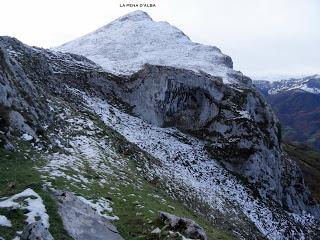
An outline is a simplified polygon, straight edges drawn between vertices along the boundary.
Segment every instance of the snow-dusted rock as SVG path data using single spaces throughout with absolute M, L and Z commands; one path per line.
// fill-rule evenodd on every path
M 115 226 L 111 224 L 109 220 L 99 214 L 92 206 L 82 199 L 69 192 L 65 192 L 55 191 L 55 197 L 57 198 L 59 207 L 59 213 L 63 221 L 64 226 L 68 233 L 76 240 L 121 240 L 123 239 L 118 232 Z
M 270 198 L 293 211 L 299 212 L 304 209 L 306 205 L 313 205 L 309 199 L 307 190 L 300 194 L 300 188 L 305 185 L 300 181 L 302 174 L 293 162 L 288 160 L 282 154 L 279 122 L 269 106 L 264 101 L 260 94 L 253 87 L 242 84 L 232 85 L 222 83 L 221 79 L 210 75 L 177 68 L 151 65 L 147 64 L 138 72 L 127 78 L 122 79 L 121 84 L 111 86 L 112 90 L 126 103 L 132 106 L 132 111 L 141 118 L 155 125 L 162 127 L 175 127 L 183 131 L 191 133 L 206 141 L 207 151 L 211 153 L 213 158 L 223 163 L 226 168 L 246 178 L 249 183 L 255 184 L 255 188 L 259 195 L 265 198 Z M 292 179 L 286 185 L 283 184 L 284 179 Z M 295 199 L 293 204 L 290 199 Z
M 160 212 L 160 218 L 163 222 L 169 226 L 169 228 L 180 233 L 185 237 L 192 239 L 208 240 L 206 239 L 208 239 L 205 232 L 204 231 L 200 226 L 193 221 L 189 219 L 176 216 L 169 213 L 164 212 Z
M 161 128 L 118 110 L 103 100 L 87 97 L 84 93 L 77 93 L 83 96 L 95 112 L 100 115 L 105 124 L 111 127 L 123 135 L 129 141 L 134 143 L 159 161 L 159 163 L 145 161 L 144 173 L 150 181 L 161 180 L 168 192 L 195 210 L 200 212 L 219 225 L 224 223 L 232 227 L 237 235 L 249 240 L 253 236 L 259 236 L 254 228 L 249 226 L 246 219 L 250 219 L 264 236 L 268 234 L 268 239 L 283 239 L 295 236 L 302 236 L 306 233 L 300 233 L 299 221 L 314 223 L 304 212 L 295 215 L 298 222 L 293 223 L 292 218 L 280 205 L 267 204 L 263 199 L 259 198 L 241 181 L 233 176 L 206 152 L 205 142 L 172 128 Z M 291 174 L 286 176 L 290 183 L 295 183 L 293 178 L 300 175 Z M 197 201 L 199 201 L 210 207 L 203 210 Z M 296 167 L 296 165 L 289 162 L 288 166 Z M 292 195 L 295 200 L 297 195 Z
M 152 20 L 148 14 L 142 11 L 134 11 L 91 33 L 55 48 L 53 49 L 57 51 L 76 53 L 85 56 L 103 67 L 109 73 L 129 75 L 141 69 L 144 64 L 160 65 L 192 70 L 198 72 L 205 72 L 214 76 L 222 77 L 225 83 L 231 83 L 239 81 L 237 78 L 241 78 L 242 74 L 231 69 L 233 65 L 231 58 L 225 55 L 217 48 L 212 46 L 208 46 L 193 42 L 180 30 L 166 22 L 157 22 Z
M 55 91 L 56 93 L 60 93 L 64 91 L 63 84 L 67 83 L 68 79 L 63 78 L 66 71 L 73 80 L 81 77 L 81 72 L 85 74 L 89 72 L 102 70 L 101 68 L 91 61 L 84 57 L 72 54 L 56 54 L 50 51 L 25 45 L 16 39 L 8 37 L 0 37 L 0 132 L 0 146 L 12 146 L 9 139 L 13 135 L 20 137 L 30 135 L 33 139 L 38 140 L 37 132 L 43 132 L 43 126 L 51 122 L 53 118 L 53 113 L 50 109 L 49 103 L 46 98 L 46 94 L 51 91 Z M 58 78 L 52 76 L 55 74 L 60 76 L 61 81 L 57 82 Z
M 21 240 L 52 240 L 54 239 L 46 227 L 40 222 L 36 222 L 26 226 L 21 236 Z
M 285 206 L 294 206 L 287 202 L 287 194 L 300 195 L 293 188 L 288 192 L 282 184 L 284 178 L 294 179 L 282 170 L 286 168 L 287 162 L 281 154 L 281 139 L 278 121 L 270 108 L 252 87 L 250 79 L 233 70 L 231 59 L 222 54 L 217 48 L 194 43 L 184 34 L 176 28 L 164 22 L 155 22 L 145 13 L 141 11 L 135 11 L 118 19 L 94 32 L 56 48 L 56 50 L 81 54 L 101 65 L 104 69 L 113 73 L 128 75 L 114 83 L 110 83 L 108 88 L 133 108 L 133 112 L 147 121 L 162 127 L 170 126 L 179 128 L 184 131 L 192 132 L 204 140 L 208 140 L 208 151 L 212 153 L 212 157 L 219 160 L 230 170 L 246 177 L 249 182 L 258 185 L 258 192 L 263 197 L 272 199 Z M 299 210 L 307 198 L 303 197 L 295 210 Z

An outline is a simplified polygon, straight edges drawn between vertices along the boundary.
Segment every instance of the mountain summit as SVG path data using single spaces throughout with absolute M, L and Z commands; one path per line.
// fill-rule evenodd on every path
M 142 11 L 134 11 L 117 19 L 103 27 L 93 32 L 55 48 L 53 50 L 64 52 L 68 52 L 82 55 L 102 66 L 106 71 L 118 74 L 129 75 L 141 69 L 143 65 L 147 63 L 153 65 L 170 66 L 178 68 L 192 70 L 197 72 L 202 71 L 212 75 L 221 77 L 225 83 L 233 82 L 237 82 L 234 76 L 238 79 L 242 79 L 242 74 L 233 70 L 233 66 L 232 59 L 228 56 L 223 54 L 218 48 L 193 42 L 180 30 L 166 22 L 157 22 L 152 20 L 148 14 Z
M 140 10 L 136 10 L 136 11 L 131 12 L 117 19 L 119 21 L 124 21 L 128 20 L 133 21 L 150 20 L 152 21 L 152 19 L 149 15 L 149 14 L 145 12 Z

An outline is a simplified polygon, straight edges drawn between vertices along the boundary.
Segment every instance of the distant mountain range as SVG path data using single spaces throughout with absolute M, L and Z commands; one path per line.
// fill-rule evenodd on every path
M 256 87 L 265 97 L 267 101 L 272 107 L 278 116 L 282 124 L 282 128 L 285 139 L 291 142 L 302 143 L 307 144 L 316 148 L 320 149 L 320 75 L 313 75 L 301 78 L 294 78 L 272 82 L 264 80 L 255 80 L 253 82 Z

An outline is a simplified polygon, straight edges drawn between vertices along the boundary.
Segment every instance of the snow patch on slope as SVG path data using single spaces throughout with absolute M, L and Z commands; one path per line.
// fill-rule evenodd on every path
M 42 199 L 36 192 L 29 188 L 22 192 L 4 200 L 0 202 L 0 208 L 9 208 L 18 209 L 16 208 L 25 209 L 29 211 L 25 214 L 27 217 L 26 221 L 29 224 L 36 222 L 36 218 L 39 217 L 44 226 L 47 228 L 49 227 L 49 217 L 47 213 L 46 214 L 46 209 Z M 23 199 L 23 201 L 20 200 Z
M 232 69 L 232 62 L 231 58 L 221 53 L 219 49 L 215 47 L 192 42 L 183 32 L 166 22 L 157 22 L 152 20 L 145 12 L 139 11 L 135 11 L 115 20 L 109 24 L 91 33 L 55 48 L 53 50 L 78 54 L 85 56 L 103 67 L 106 71 L 117 74 L 129 75 L 141 69 L 143 65 L 147 63 L 153 65 L 170 66 L 178 68 L 193 70 L 197 72 L 202 71 L 212 75 L 222 77 L 225 83 L 236 82 L 234 78 L 229 76 L 229 74 L 240 74 Z
M 0 226 L 8 227 L 12 227 L 12 224 L 10 220 L 8 220 L 6 216 L 0 215 Z
M 117 216 L 110 216 L 109 214 L 105 214 L 105 212 L 111 213 L 113 209 L 112 208 L 110 205 L 111 203 L 110 201 L 104 198 L 101 198 L 94 202 L 85 198 L 82 196 L 78 196 L 78 197 L 82 202 L 87 204 L 93 209 L 101 216 L 108 220 L 112 221 L 119 220 L 119 217 Z

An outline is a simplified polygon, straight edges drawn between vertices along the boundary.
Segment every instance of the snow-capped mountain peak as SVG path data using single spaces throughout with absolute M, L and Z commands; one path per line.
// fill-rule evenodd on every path
M 116 74 L 129 75 L 141 69 L 144 64 L 167 66 L 191 70 L 198 72 L 205 72 L 212 75 L 221 77 L 225 83 L 230 83 L 237 82 L 243 78 L 242 74 L 233 70 L 233 64 L 231 58 L 223 54 L 218 48 L 193 42 L 180 30 L 166 22 L 159 22 L 152 20 L 148 14 L 142 11 L 134 11 L 117 19 L 112 22 L 93 32 L 58 47 L 53 50 L 64 52 L 69 52 L 82 55 L 102 66 L 107 71 Z
M 286 79 L 278 81 L 271 82 L 265 81 L 254 81 L 255 85 L 258 86 L 259 89 L 263 89 L 267 94 L 271 95 L 276 94 L 281 92 L 294 91 L 302 91 L 311 93 L 316 94 L 320 94 L 320 75 L 316 74 L 315 75 L 307 76 L 300 78 L 294 78 Z
M 117 19 L 119 21 L 127 21 L 125 20 L 135 21 L 148 20 L 152 21 L 152 19 L 149 15 L 149 14 L 145 12 L 140 10 L 136 10 L 136 11 L 131 12 Z

